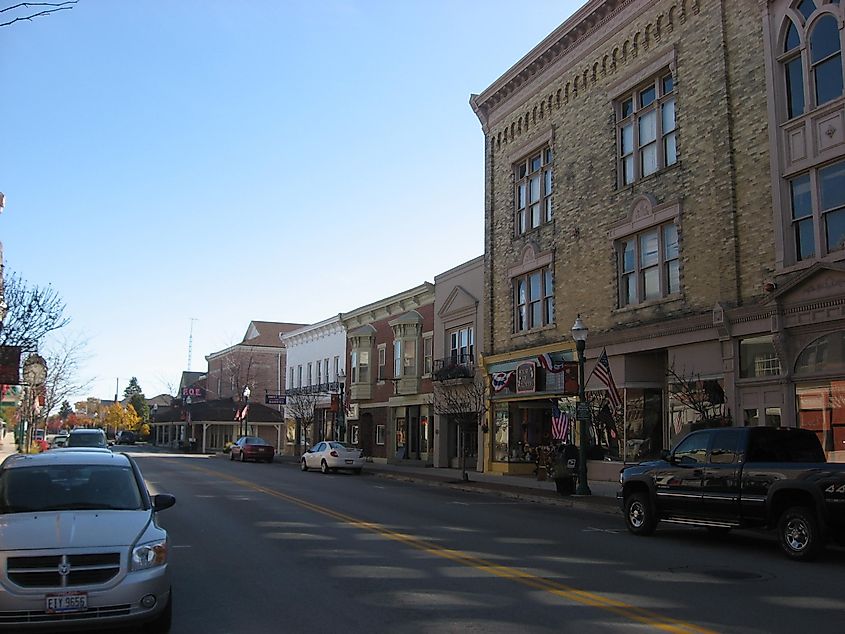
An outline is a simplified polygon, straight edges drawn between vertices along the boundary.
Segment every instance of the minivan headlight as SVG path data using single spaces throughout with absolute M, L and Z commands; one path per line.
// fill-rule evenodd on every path
M 148 569 L 165 564 L 167 560 L 167 540 L 165 539 L 135 546 L 132 551 L 130 566 L 130 570 L 134 571 Z

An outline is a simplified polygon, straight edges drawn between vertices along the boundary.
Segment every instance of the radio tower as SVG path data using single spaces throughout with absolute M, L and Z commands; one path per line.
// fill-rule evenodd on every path
M 187 371 L 191 372 L 192 354 L 192 340 L 193 326 L 194 322 L 199 320 L 196 318 L 190 318 L 190 326 L 189 339 L 188 350 Z

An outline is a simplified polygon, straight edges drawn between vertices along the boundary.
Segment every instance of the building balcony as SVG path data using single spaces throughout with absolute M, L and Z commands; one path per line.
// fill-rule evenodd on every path
M 475 375 L 475 370 L 474 355 L 470 354 L 457 354 L 443 359 L 435 360 L 432 380 L 440 382 L 457 380 L 462 382 L 466 380 L 473 380 Z

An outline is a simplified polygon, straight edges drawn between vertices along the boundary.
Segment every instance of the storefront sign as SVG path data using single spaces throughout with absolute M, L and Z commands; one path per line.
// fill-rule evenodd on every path
M 588 403 L 584 402 L 579 402 L 576 406 L 576 420 L 584 422 L 590 422 L 590 408 Z
M 516 393 L 531 393 L 536 392 L 536 367 L 533 361 L 520 364 L 517 368 L 516 375 Z
M 194 398 L 205 398 L 205 390 L 200 387 L 185 387 L 181 389 L 183 398 L 189 397 Z

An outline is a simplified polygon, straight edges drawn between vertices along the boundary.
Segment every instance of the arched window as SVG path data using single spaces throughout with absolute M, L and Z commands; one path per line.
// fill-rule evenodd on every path
M 839 331 L 818 338 L 808 345 L 800 354 L 795 365 L 795 373 L 796 377 L 808 376 L 831 373 L 842 373 L 845 369 L 845 332 Z
M 784 61 L 784 65 L 786 76 L 787 108 L 787 114 L 789 119 L 802 115 L 804 111 L 805 102 L 804 97 L 804 85 L 802 60 L 800 52 L 800 35 L 794 22 L 790 21 L 787 33 L 784 52 L 793 54 Z
M 804 16 L 805 20 L 809 18 L 812 13 L 816 10 L 816 6 L 813 0 L 802 0 L 795 8 Z
M 811 66 L 815 89 L 815 95 L 816 105 L 827 103 L 843 94 L 843 77 L 842 72 L 840 35 L 836 19 L 828 14 L 814 23 L 810 36 L 810 48 Z

